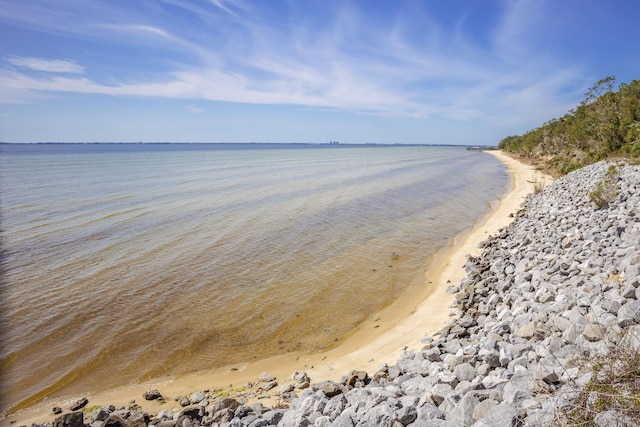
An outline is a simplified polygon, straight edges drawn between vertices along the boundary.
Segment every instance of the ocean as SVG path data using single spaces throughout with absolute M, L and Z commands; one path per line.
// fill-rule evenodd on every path
M 100 390 L 155 378 L 230 365 L 286 352 L 311 353 L 334 346 L 424 277 L 426 258 L 489 211 L 489 201 L 498 199 L 509 186 L 505 167 L 493 156 L 459 147 L 245 144 L 0 144 L 0 187 L 2 263 L 0 375 L 2 412 L 62 393 Z

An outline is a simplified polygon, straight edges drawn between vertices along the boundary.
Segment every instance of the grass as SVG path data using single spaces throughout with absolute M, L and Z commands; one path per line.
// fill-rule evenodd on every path
M 534 193 L 537 194 L 541 193 L 544 189 L 546 185 L 544 176 L 540 177 L 537 173 L 532 176 L 532 180 L 530 181 L 526 181 L 532 184 Z
M 605 207 L 617 197 L 620 190 L 618 182 L 620 176 L 620 172 L 616 165 L 611 165 L 608 170 L 603 180 L 599 181 L 593 191 L 589 192 L 589 198 L 599 210 Z
M 640 426 L 640 344 L 640 333 L 629 332 L 620 339 L 618 345 L 611 345 L 608 354 L 583 360 L 582 370 L 591 374 L 589 381 L 582 387 L 573 403 L 561 417 L 562 421 L 559 425 L 589 427 L 602 425 L 596 421 L 597 416 L 606 412 L 614 419 L 618 426 Z

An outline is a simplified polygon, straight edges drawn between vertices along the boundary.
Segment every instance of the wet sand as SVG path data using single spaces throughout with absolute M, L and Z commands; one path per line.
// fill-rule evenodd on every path
M 127 386 L 83 395 L 89 398 L 89 407 L 112 404 L 118 406 L 128 406 L 133 399 L 145 410 L 151 413 L 180 406 L 172 398 L 181 395 L 190 395 L 196 391 L 220 389 L 229 390 L 240 388 L 247 382 L 255 382 L 261 372 L 269 372 L 277 377 L 279 385 L 287 384 L 293 371 L 306 371 L 313 383 L 328 379 L 337 380 L 355 370 L 363 370 L 373 375 L 384 363 L 394 364 L 403 349 L 418 349 L 422 347 L 421 339 L 435 334 L 446 325 L 455 311 L 451 306 L 455 298 L 446 292 L 449 286 L 457 285 L 464 276 L 464 264 L 468 255 L 478 255 L 480 242 L 511 222 L 511 215 L 517 212 L 526 196 L 533 191 L 532 181 L 534 176 L 548 184 L 552 182 L 552 178 L 535 171 L 532 167 L 524 164 L 499 151 L 488 151 L 507 166 L 511 182 L 510 190 L 498 201 L 493 203 L 489 212 L 469 230 L 455 237 L 448 246 L 431 256 L 422 272 L 423 280 L 408 289 L 403 296 L 372 319 L 362 324 L 360 328 L 327 351 L 317 354 L 287 354 L 253 362 L 243 365 L 235 365 L 204 372 L 197 372 L 178 377 L 158 379 L 147 383 Z M 66 410 L 72 401 L 83 396 L 76 395 L 54 400 L 45 400 L 0 420 L 0 426 L 11 425 L 29 425 L 35 422 L 51 421 L 56 417 L 50 413 L 52 407 L 59 406 Z M 141 396 L 146 390 L 157 388 L 167 399 L 167 403 L 162 404 L 157 401 L 146 402 Z M 265 404 L 273 403 L 273 400 L 261 400 Z M 335 314 L 339 322 L 339 313 Z

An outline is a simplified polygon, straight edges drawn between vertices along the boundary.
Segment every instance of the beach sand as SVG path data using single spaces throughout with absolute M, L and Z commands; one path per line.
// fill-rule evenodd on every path
M 421 339 L 435 334 L 449 322 L 455 310 L 452 306 L 455 297 L 447 292 L 448 286 L 457 286 L 465 274 L 463 267 L 468 255 L 480 255 L 478 244 L 512 221 L 512 215 L 517 212 L 526 196 L 533 191 L 532 180 L 544 181 L 545 185 L 551 183 L 553 179 L 499 151 L 487 151 L 506 164 L 512 186 L 501 199 L 493 203 L 489 212 L 469 230 L 455 237 L 449 245 L 431 256 L 424 271 L 418 273 L 425 276 L 420 286 L 410 287 L 401 298 L 372 319 L 362 324 L 360 328 L 328 351 L 313 355 L 295 354 L 282 355 L 241 365 L 232 366 L 139 384 L 83 395 L 89 398 L 89 407 L 112 404 L 118 407 L 129 406 L 131 400 L 135 400 L 146 412 L 153 413 L 180 407 L 172 398 L 179 396 L 189 396 L 197 391 L 220 389 L 229 390 L 240 388 L 247 382 L 255 382 L 260 373 L 267 372 L 277 377 L 279 386 L 289 383 L 293 371 L 306 371 L 313 383 L 328 379 L 337 380 L 355 370 L 363 370 L 372 375 L 384 364 L 394 365 L 403 349 L 417 350 L 422 348 Z M 39 422 L 51 422 L 56 416 L 51 414 L 51 407 L 60 406 L 67 411 L 70 403 L 81 396 L 76 395 L 61 399 L 45 400 L 0 420 L 0 426 L 30 425 Z M 163 405 L 158 401 L 145 401 L 142 397 L 143 392 L 157 388 L 168 400 Z M 275 402 L 267 399 L 261 401 L 266 405 Z M 339 322 L 339 312 L 336 317 Z

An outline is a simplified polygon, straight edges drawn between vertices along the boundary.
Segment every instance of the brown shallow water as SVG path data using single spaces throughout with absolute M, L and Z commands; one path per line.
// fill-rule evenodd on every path
M 487 210 L 487 202 L 502 193 L 508 181 L 502 165 L 491 156 L 458 148 L 426 147 L 384 147 L 227 150 L 223 149 L 99 150 L 83 148 L 61 152 L 48 152 L 45 146 L 41 152 L 5 153 L 0 157 L 2 194 L 2 341 L 0 368 L 2 384 L 2 412 L 57 393 L 101 389 L 159 377 L 228 365 L 285 352 L 308 352 L 331 347 L 399 296 L 413 281 L 422 280 L 425 258 Z

